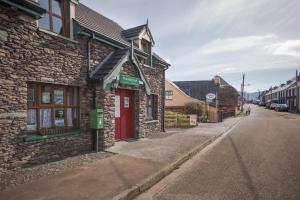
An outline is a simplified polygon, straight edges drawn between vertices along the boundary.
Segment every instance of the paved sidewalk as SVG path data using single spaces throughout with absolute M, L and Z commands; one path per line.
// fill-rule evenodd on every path
M 8 200 L 13 199 L 31 200 L 40 199 L 46 200 L 67 199 L 77 200 L 90 199 L 110 199 L 122 193 L 125 193 L 135 186 L 148 179 L 159 171 L 166 168 L 198 146 L 204 143 L 229 129 L 241 119 L 239 118 L 229 118 L 222 123 L 214 124 L 202 124 L 195 128 L 189 129 L 184 129 L 168 130 L 175 133 L 163 138 L 146 139 L 147 138 L 129 142 L 119 142 L 113 147 L 107 150 L 118 154 L 74 169 L 68 170 L 56 175 L 45 177 L 33 182 L 17 186 L 17 187 L 8 189 L 0 193 L 0 199 L 4 199 Z

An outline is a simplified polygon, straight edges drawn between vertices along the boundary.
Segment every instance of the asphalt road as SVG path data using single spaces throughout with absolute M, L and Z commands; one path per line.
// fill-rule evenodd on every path
M 266 199 L 275 200 L 300 200 L 300 115 L 296 115 L 288 113 L 279 113 L 255 106 L 252 106 L 252 112 L 250 116 L 246 117 L 228 133 L 224 135 L 193 158 L 184 164 L 178 169 L 147 191 L 138 197 L 139 200 L 151 199 L 172 200 L 230 200 Z

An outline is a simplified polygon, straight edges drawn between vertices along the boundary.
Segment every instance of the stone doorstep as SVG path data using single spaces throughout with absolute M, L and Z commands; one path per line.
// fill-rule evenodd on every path
M 190 159 L 210 144 L 234 127 L 240 122 L 241 118 L 236 122 L 234 123 L 221 133 L 207 140 L 203 143 L 197 146 L 187 153 L 179 158 L 174 162 L 165 167 L 161 170 L 156 173 L 151 175 L 139 183 L 124 191 L 118 195 L 113 198 L 113 200 L 127 200 L 132 199 L 136 197 L 140 194 L 149 189 L 158 182 L 178 168 L 184 163 L 188 160 Z

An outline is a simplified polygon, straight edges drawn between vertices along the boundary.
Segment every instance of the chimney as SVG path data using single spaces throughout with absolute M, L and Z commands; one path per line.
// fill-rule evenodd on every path
M 221 83 L 220 77 L 217 75 L 213 78 L 213 82 L 216 84 L 220 85 Z

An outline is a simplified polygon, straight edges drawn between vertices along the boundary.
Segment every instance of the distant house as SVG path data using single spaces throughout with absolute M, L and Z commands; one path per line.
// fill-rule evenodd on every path
M 297 80 L 296 89 L 296 93 L 297 99 L 296 97 L 297 101 L 296 99 L 297 103 L 297 112 L 300 113 L 300 71 L 298 75 L 298 71 L 297 73 Z
M 265 96 L 268 91 L 267 90 L 265 91 L 260 92 L 259 97 L 258 95 L 258 99 L 260 100 L 260 102 L 264 104 L 265 102 L 266 104 L 266 101 Z
M 165 83 L 165 109 L 175 111 L 183 111 L 184 108 L 186 104 L 191 103 L 193 102 L 203 104 L 205 107 L 205 101 L 202 101 L 191 97 L 184 92 L 176 85 L 172 82 L 168 80 L 166 80 Z
M 183 112 L 184 111 L 184 107 L 189 103 L 196 103 L 200 105 L 202 111 L 207 112 L 208 116 L 208 120 L 211 122 L 217 122 L 218 120 L 216 108 L 207 104 L 205 100 L 200 100 L 192 97 L 187 94 L 183 91 L 175 84 L 169 80 L 165 80 L 165 109 L 171 111 L 179 112 Z
M 297 112 L 297 98 L 296 89 L 297 83 L 296 85 L 296 80 L 293 80 L 289 85 L 289 86 L 286 90 L 286 92 L 287 104 L 290 112 Z
M 215 107 L 219 113 L 221 113 L 224 117 L 231 116 L 235 115 L 236 110 L 238 106 L 238 97 L 239 95 L 236 89 L 226 82 L 223 78 L 219 76 L 215 76 L 212 80 L 196 81 L 175 81 L 174 83 L 183 91 L 190 96 L 194 98 L 202 101 L 206 101 L 206 94 L 215 94 L 216 98 L 210 101 L 208 105 Z

